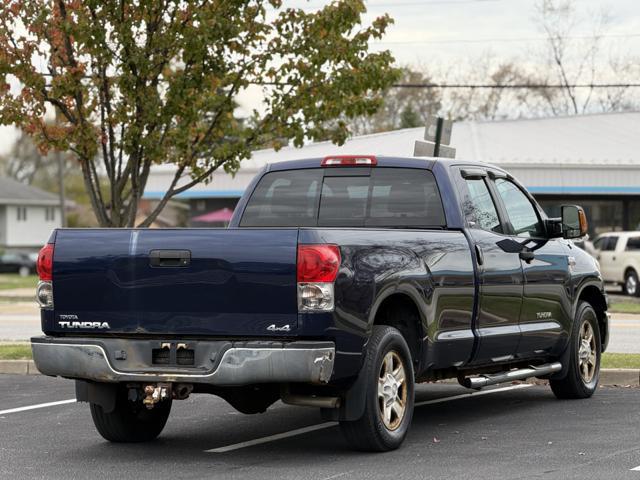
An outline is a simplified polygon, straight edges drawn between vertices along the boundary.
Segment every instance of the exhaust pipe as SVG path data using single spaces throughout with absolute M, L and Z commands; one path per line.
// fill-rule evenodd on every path
M 487 386 L 517 380 L 523 380 L 529 378 L 543 376 L 562 370 L 562 364 L 558 362 L 547 364 L 509 371 L 496 374 L 489 374 L 476 377 L 470 377 L 459 379 L 459 383 L 466 388 L 477 389 Z
M 179 400 L 183 400 L 189 397 L 189 396 L 193 390 L 193 385 L 185 383 L 179 383 L 174 385 L 173 390 L 173 398 Z

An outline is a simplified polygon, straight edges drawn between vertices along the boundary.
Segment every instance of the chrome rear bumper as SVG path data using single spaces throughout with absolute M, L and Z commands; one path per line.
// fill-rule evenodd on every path
M 35 337 L 31 339 L 33 358 L 39 371 L 46 375 L 104 382 L 177 382 L 200 383 L 224 386 L 234 386 L 264 383 L 327 383 L 332 375 L 335 356 L 335 345 L 331 342 L 261 342 L 197 341 L 197 347 L 207 354 L 207 361 L 192 367 L 150 365 L 139 359 L 151 357 L 151 348 L 156 341 L 102 339 Z M 119 355 L 129 349 L 130 355 L 137 360 L 126 362 L 122 367 L 114 357 L 116 347 Z

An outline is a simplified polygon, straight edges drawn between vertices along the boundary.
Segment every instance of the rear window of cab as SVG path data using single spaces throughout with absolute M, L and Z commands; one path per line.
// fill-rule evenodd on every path
M 432 172 L 424 169 L 378 167 L 380 168 L 320 168 L 269 172 L 261 178 L 247 204 L 240 222 L 241 227 L 289 227 L 300 226 L 355 227 L 412 227 L 417 228 L 444 227 L 446 223 L 441 198 Z

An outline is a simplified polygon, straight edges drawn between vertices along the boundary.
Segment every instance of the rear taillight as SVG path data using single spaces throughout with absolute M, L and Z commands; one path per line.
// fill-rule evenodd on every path
M 301 245 L 298 247 L 297 260 L 297 282 L 333 282 L 337 275 L 341 260 L 339 248 L 335 245 Z
M 54 244 L 48 243 L 41 249 L 38 256 L 36 265 L 38 274 L 41 281 L 51 281 L 52 279 L 53 258 L 54 250 Z
M 340 251 L 337 245 L 301 245 L 298 247 L 297 264 L 298 310 L 302 312 L 325 312 L 334 310 L 334 282 L 337 276 L 341 261 Z
M 370 155 L 336 155 L 334 156 L 328 156 L 323 159 L 321 163 L 321 167 L 340 166 L 377 166 L 377 157 Z
M 36 297 L 39 304 L 42 308 L 50 309 L 53 308 L 53 293 L 52 276 L 53 264 L 54 244 L 48 243 L 40 250 L 36 264 L 36 267 L 40 280 L 37 287 Z

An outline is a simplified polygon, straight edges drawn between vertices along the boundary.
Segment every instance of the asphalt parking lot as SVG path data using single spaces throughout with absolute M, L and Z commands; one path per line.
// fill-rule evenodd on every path
M 106 443 L 95 433 L 87 404 L 64 403 L 28 410 L 21 407 L 73 400 L 73 382 L 39 376 L 18 376 L 2 375 L 0 381 L 0 478 L 234 478 L 243 479 L 426 478 L 496 479 L 537 478 L 640 478 L 640 471 L 631 470 L 640 466 L 640 389 L 601 388 L 590 401 L 557 401 L 546 386 L 516 385 L 498 386 L 496 391 L 484 390 L 478 395 L 455 385 L 422 385 L 418 387 L 416 401 L 426 403 L 417 407 L 409 436 L 400 450 L 383 454 L 366 454 L 350 451 L 335 425 L 323 422 L 315 410 L 276 404 L 265 414 L 254 416 L 238 414 L 220 398 L 209 396 L 193 396 L 186 401 L 176 402 L 167 426 L 160 438 L 153 443 L 130 445 Z

